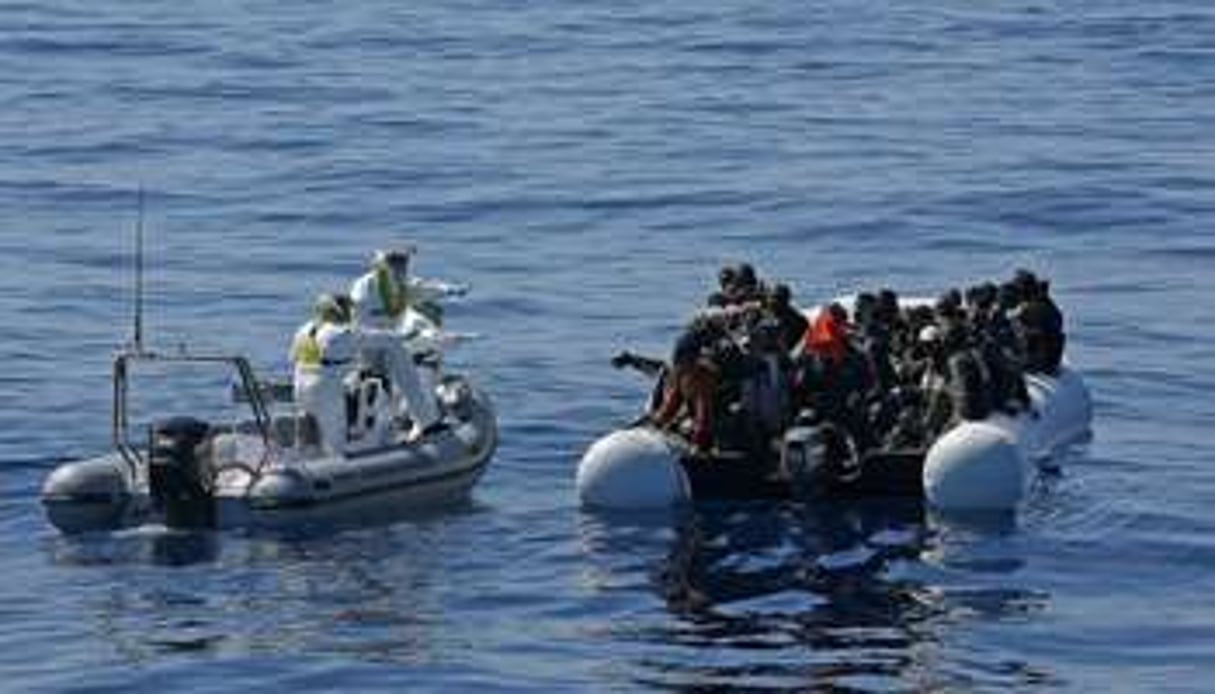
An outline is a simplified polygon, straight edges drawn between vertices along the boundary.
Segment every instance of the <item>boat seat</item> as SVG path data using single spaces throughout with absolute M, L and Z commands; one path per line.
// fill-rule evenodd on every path
M 386 430 L 391 424 L 390 400 L 387 385 L 384 379 L 377 376 L 360 375 L 348 390 L 348 421 L 351 425 L 351 438 L 356 439 L 365 438 L 373 432 Z

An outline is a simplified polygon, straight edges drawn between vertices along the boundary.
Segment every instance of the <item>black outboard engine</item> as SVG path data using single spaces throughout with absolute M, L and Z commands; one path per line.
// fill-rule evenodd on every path
M 216 506 L 212 491 L 213 478 L 208 462 L 203 456 L 202 444 L 206 441 L 211 428 L 207 422 L 183 416 L 154 423 L 152 429 L 150 451 L 149 480 L 150 491 L 155 504 L 163 511 L 166 526 L 173 528 L 213 528 L 216 522 Z
M 783 456 L 785 471 L 789 476 L 794 495 L 799 498 L 829 497 L 844 493 L 860 476 L 861 470 L 854 446 L 843 429 L 831 423 L 825 422 L 814 425 L 807 424 L 791 428 L 785 435 Z

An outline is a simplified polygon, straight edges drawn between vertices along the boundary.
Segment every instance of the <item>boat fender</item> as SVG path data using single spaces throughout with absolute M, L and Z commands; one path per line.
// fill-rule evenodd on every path
M 128 474 L 118 457 L 107 457 L 63 465 L 53 471 L 43 485 L 42 500 L 50 521 L 61 531 L 67 534 L 120 527 L 126 510 L 132 497 Z
M 659 509 L 687 503 L 691 497 L 690 483 L 681 463 L 679 450 L 670 443 L 662 433 L 649 427 L 637 427 L 613 432 L 595 442 L 587 451 L 580 462 L 576 478 L 576 485 L 580 499 L 585 506 L 609 509 Z
M 926 498 L 935 507 L 944 511 L 1005 511 L 1015 509 L 1024 496 L 1027 476 L 1027 462 L 1023 451 L 1010 428 L 993 421 L 961 422 L 937 440 L 928 451 L 923 471 L 923 484 Z

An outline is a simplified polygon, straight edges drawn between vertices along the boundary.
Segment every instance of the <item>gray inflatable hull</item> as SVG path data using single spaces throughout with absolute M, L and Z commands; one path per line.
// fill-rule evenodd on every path
M 1033 375 L 1027 379 L 1035 414 L 1012 418 L 996 414 L 985 420 L 960 423 L 932 444 L 924 460 L 922 472 L 923 497 L 931 506 L 943 511 L 1010 511 L 1023 501 L 1036 461 L 1048 460 L 1063 448 L 1088 439 L 1093 411 L 1088 390 L 1079 374 L 1064 367 L 1056 377 Z M 696 501 L 693 491 L 697 485 L 690 480 L 684 462 L 684 448 L 666 435 L 648 427 L 613 431 L 593 443 L 584 454 L 577 469 L 576 490 L 583 506 L 604 509 L 631 510 L 666 508 Z
M 498 435 L 494 406 L 484 394 L 473 389 L 467 414 L 447 429 L 415 443 L 394 445 L 337 456 L 301 459 L 287 450 L 271 450 L 267 463 L 255 472 L 249 464 L 220 468 L 214 474 L 213 493 L 216 528 L 286 528 L 301 525 L 387 520 L 413 510 L 447 504 L 465 497 L 484 472 L 497 447 Z M 65 534 L 109 530 L 165 522 L 163 510 L 157 507 L 149 488 L 147 469 L 132 468 L 117 452 L 58 466 L 44 482 L 41 499 L 49 521 Z

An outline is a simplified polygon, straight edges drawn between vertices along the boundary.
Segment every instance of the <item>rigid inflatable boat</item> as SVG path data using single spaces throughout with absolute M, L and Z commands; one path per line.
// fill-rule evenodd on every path
M 271 411 L 279 389 L 258 381 L 247 359 L 237 356 L 147 351 L 138 346 L 120 351 L 113 361 L 113 452 L 61 465 L 46 479 L 41 496 L 49 521 L 64 533 L 117 529 L 155 522 L 176 528 L 271 528 L 382 516 L 385 507 L 412 508 L 453 501 L 466 495 L 484 471 L 497 445 L 496 414 L 489 398 L 462 375 L 436 375 L 434 387 L 443 417 L 440 426 L 418 439 L 408 440 L 409 422 L 391 414 L 383 380 L 375 375 L 355 374 L 346 382 L 349 443 L 341 453 L 324 453 L 308 418 L 291 410 L 279 413 Z M 229 422 L 212 422 L 189 416 L 170 417 L 142 426 L 133 425 L 129 396 L 131 371 L 149 363 L 182 368 L 212 367 L 229 370 L 234 398 L 248 407 L 248 415 Z
M 847 444 L 828 428 L 790 427 L 770 451 L 714 451 L 709 455 L 693 456 L 685 440 L 644 424 L 614 431 L 595 441 L 583 455 L 576 473 L 576 489 L 583 506 L 607 509 L 636 509 L 659 508 L 705 500 L 849 498 L 887 496 L 922 498 L 941 511 L 1009 511 L 1021 504 L 1037 467 L 1049 461 L 1066 448 L 1089 439 L 1092 413 L 1090 394 L 1080 375 L 1064 364 L 1056 375 L 1026 374 L 1032 407 L 1016 417 L 996 413 L 980 421 L 963 421 L 939 436 L 926 450 L 870 452 L 858 458 L 842 448 Z

